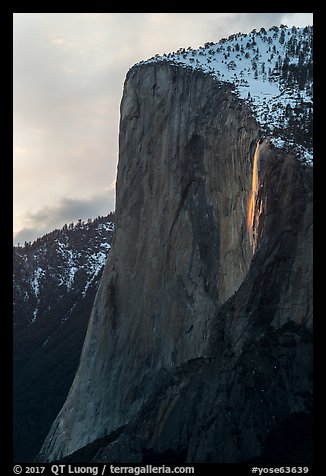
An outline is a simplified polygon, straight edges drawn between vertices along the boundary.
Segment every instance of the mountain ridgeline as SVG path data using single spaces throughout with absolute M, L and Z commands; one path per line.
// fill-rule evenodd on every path
M 142 64 L 161 61 L 183 66 L 195 70 L 204 71 L 217 79 L 228 83 L 234 87 L 235 94 L 248 102 L 264 134 L 273 137 L 273 142 L 288 151 L 295 149 L 301 153 L 297 156 L 308 163 L 312 161 L 313 136 L 312 134 L 313 106 L 312 100 L 313 72 L 312 49 L 313 45 L 313 27 L 298 28 L 294 27 L 290 29 L 283 25 L 279 27 L 275 26 L 266 31 L 263 27 L 258 31 L 254 29 L 250 34 L 237 33 L 221 40 L 216 44 L 209 42 L 197 50 L 181 48 L 176 52 L 161 56 L 157 55 Z
M 127 73 L 121 105 L 116 203 L 116 224 L 115 239 L 103 272 L 92 310 L 78 369 L 66 400 L 40 450 L 38 461 L 110 462 L 115 463 L 167 462 L 230 463 L 256 461 L 298 465 L 312 463 L 312 147 L 309 129 L 312 108 L 311 49 L 312 29 L 275 28 L 270 30 L 235 36 L 202 49 L 153 58 L 136 65 Z M 273 55 L 270 71 L 263 70 L 259 55 Z M 305 116 L 303 133 L 297 127 L 301 115 Z M 252 54 L 258 57 L 253 66 Z
M 114 213 L 84 223 L 80 220 L 75 225 L 72 223 L 45 235 L 32 243 L 25 243 L 24 247 L 19 246 L 13 247 L 13 331 L 14 359 L 13 363 L 14 377 L 14 461 L 33 461 L 56 415 L 64 402 L 76 370 L 92 306 L 105 260 L 110 249 L 114 230 Z

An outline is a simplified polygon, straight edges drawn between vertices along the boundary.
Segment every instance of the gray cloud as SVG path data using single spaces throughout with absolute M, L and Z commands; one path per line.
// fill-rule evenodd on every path
M 32 241 L 46 233 L 56 228 L 61 228 L 65 223 L 68 224 L 72 222 L 76 223 L 78 219 L 86 220 L 89 218 L 93 218 L 99 215 L 104 216 L 114 209 L 114 190 L 112 189 L 86 199 L 74 199 L 65 197 L 61 198 L 57 206 L 52 207 L 46 206 L 34 212 L 30 212 L 26 214 L 25 219 L 26 226 L 14 235 L 14 244 L 18 243 L 22 244 L 26 241 Z
M 279 25 L 283 23 L 285 15 L 288 15 L 284 13 L 235 13 L 232 18 L 235 23 L 240 25 L 242 29 L 254 28 L 259 29 L 262 27 L 266 28 L 275 25 Z

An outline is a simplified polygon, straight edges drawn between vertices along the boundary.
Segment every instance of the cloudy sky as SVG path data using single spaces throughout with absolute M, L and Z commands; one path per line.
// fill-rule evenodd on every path
M 14 29 L 13 46 L 13 64 L 14 96 L 13 100 L 14 138 L 13 162 L 14 170 L 14 243 L 32 241 L 43 234 L 70 222 L 106 214 L 114 209 L 115 195 L 115 182 L 118 152 L 119 109 L 125 75 L 130 67 L 137 62 L 155 55 L 174 51 L 181 47 L 197 48 L 209 41 L 217 42 L 221 38 L 239 32 L 248 33 L 254 28 L 269 27 L 282 24 L 299 26 L 312 25 L 312 13 L 14 13 L 13 18 Z

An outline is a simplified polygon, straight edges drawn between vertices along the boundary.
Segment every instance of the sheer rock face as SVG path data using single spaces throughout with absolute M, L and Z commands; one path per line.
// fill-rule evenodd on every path
M 307 394 L 311 391 L 309 381 L 311 369 L 311 249 L 312 237 L 311 172 L 291 156 L 284 157 L 265 140 L 259 145 L 258 188 L 255 195 L 254 222 L 250 229 L 247 224 L 248 203 L 252 190 L 252 164 L 259 134 L 258 127 L 245 103 L 237 98 L 229 86 L 218 82 L 208 75 L 167 64 L 151 64 L 133 67 L 127 75 L 121 107 L 119 164 L 117 183 L 116 236 L 95 301 L 78 371 L 66 402 L 53 425 L 39 455 L 39 460 L 50 461 L 65 456 L 125 424 L 125 429 L 115 442 L 98 452 L 95 461 L 141 462 L 147 450 L 159 454 L 172 450 L 188 461 L 240 461 L 262 454 L 264 438 L 293 412 L 308 412 Z

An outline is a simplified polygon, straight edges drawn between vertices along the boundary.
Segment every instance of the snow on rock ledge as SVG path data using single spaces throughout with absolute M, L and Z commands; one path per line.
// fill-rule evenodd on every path
M 208 43 L 196 50 L 190 49 L 180 49 L 176 52 L 153 57 L 138 64 L 143 64 L 163 61 L 190 68 L 201 70 L 211 75 L 220 81 L 231 83 L 235 87 L 234 92 L 241 98 L 249 102 L 257 120 L 265 134 L 270 137 L 275 146 L 284 148 L 289 151 L 294 149 L 298 158 L 311 166 L 313 157 L 312 146 L 312 112 L 313 108 L 312 87 L 312 47 L 313 31 L 312 27 L 298 28 L 294 27 L 290 28 L 281 25 L 280 29 L 275 26 L 266 31 L 263 27 L 260 31 L 253 30 L 250 34 L 238 33 L 216 43 Z

